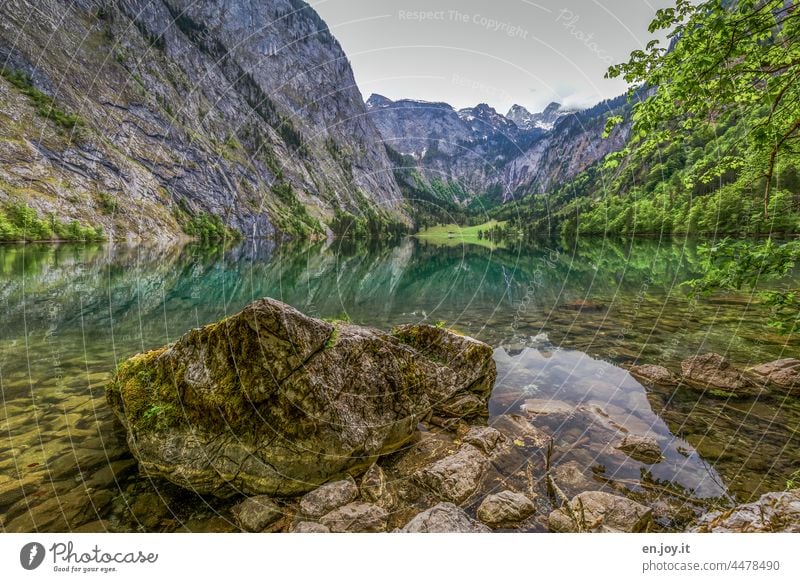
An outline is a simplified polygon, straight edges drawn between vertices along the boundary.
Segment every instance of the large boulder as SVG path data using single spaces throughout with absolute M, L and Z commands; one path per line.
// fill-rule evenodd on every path
M 776 492 L 764 494 L 757 502 L 741 505 L 725 511 L 709 513 L 700 518 L 699 523 L 690 531 L 705 533 L 740 533 L 775 532 L 800 533 L 800 489 L 794 489 L 783 492 Z
M 366 470 L 379 456 L 396 451 L 411 438 L 418 423 L 433 412 L 446 415 L 447 404 L 468 394 L 482 401 L 481 414 L 488 414 L 486 403 L 497 374 L 490 346 L 435 326 L 405 325 L 390 333 L 343 323 L 337 325 L 303 315 L 292 307 L 272 299 L 261 299 L 223 321 L 190 331 L 171 345 L 133 357 L 121 365 L 107 389 L 107 399 L 126 428 L 129 447 L 148 476 L 159 476 L 198 492 L 228 496 L 238 491 L 251 494 L 290 495 L 305 493 L 330 480 Z
M 753 396 L 758 395 L 762 390 L 742 372 L 721 355 L 713 353 L 703 354 L 685 359 L 681 364 L 681 369 L 683 380 L 687 385 L 702 389 L 710 395 L 726 397 Z
M 640 533 L 648 530 L 652 522 L 652 509 L 627 498 L 600 491 L 588 491 L 579 494 L 564 506 L 551 512 L 548 518 L 548 523 L 551 531 L 560 532 L 626 532 Z

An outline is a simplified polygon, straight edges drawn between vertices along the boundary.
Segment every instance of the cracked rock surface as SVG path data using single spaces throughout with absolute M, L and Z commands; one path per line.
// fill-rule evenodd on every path
M 466 394 L 482 399 L 484 412 L 496 371 L 490 346 L 444 329 L 423 325 L 404 326 L 393 333 L 347 324 L 333 324 L 312 318 L 277 300 L 261 299 L 223 321 L 190 331 L 174 343 L 123 362 L 107 389 L 107 398 L 127 431 L 127 441 L 142 470 L 198 492 L 227 497 L 238 492 L 283 496 L 305 493 L 330 480 L 365 471 L 378 457 L 399 450 L 413 435 L 418 423 L 435 410 Z

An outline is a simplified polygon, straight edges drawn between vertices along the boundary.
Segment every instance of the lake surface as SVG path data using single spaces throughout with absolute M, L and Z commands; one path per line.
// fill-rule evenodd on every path
M 125 445 L 124 435 L 104 401 L 104 386 L 116 365 L 135 353 L 174 341 L 185 331 L 236 312 L 252 300 L 265 296 L 278 298 L 313 316 L 343 318 L 384 329 L 405 322 L 439 322 L 494 346 L 499 376 L 490 404 L 491 416 L 550 407 L 551 414 L 536 416 L 536 423 L 553 435 L 559 463 L 573 463 L 598 480 L 634 491 L 669 490 L 680 498 L 748 501 L 765 492 L 784 489 L 788 476 L 800 466 L 800 400 L 771 394 L 755 400 L 725 400 L 689 390 L 643 386 L 623 369 L 630 363 L 658 363 L 676 370 L 684 357 L 715 350 L 742 367 L 800 354 L 799 339 L 775 334 L 766 325 L 766 311 L 745 294 L 690 299 L 681 283 L 700 274 L 694 242 L 678 240 L 584 240 L 571 247 L 548 243 L 522 250 L 491 249 L 474 246 L 439 247 L 408 239 L 392 244 L 277 245 L 257 240 L 226 250 L 198 246 L 50 245 L 0 246 L 0 387 L 0 485 L 21 479 L 26 494 L 0 500 L 0 522 L 6 531 L 226 530 L 217 502 L 138 475 Z M 628 432 L 654 436 L 665 453 L 662 462 L 647 466 L 617 452 L 613 436 Z

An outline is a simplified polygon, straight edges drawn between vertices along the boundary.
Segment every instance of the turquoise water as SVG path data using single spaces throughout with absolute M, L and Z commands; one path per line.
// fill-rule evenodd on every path
M 253 299 L 270 295 L 314 316 L 342 318 L 385 329 L 402 322 L 439 322 L 493 345 L 499 374 L 490 406 L 492 417 L 520 412 L 525 401 L 556 403 L 570 413 L 537 416 L 535 422 L 553 434 L 560 462 L 574 461 L 600 479 L 636 491 L 658 486 L 694 498 L 730 498 L 744 502 L 764 492 L 784 488 L 787 477 L 800 466 L 800 405 L 796 399 L 773 394 L 756 400 L 722 401 L 693 391 L 642 386 L 623 369 L 629 363 L 659 363 L 675 369 L 686 356 L 715 350 L 742 367 L 800 354 L 799 339 L 774 334 L 765 326 L 765 311 L 744 294 L 691 300 L 680 283 L 699 274 L 697 255 L 692 242 L 585 240 L 573 247 L 549 243 L 523 250 L 492 250 L 475 246 L 436 247 L 409 238 L 394 244 L 280 245 L 253 241 L 225 250 L 192 245 L 180 247 L 50 245 L 0 246 L 0 381 L 3 399 L 0 411 L 0 481 L 29 480 L 31 494 L 0 508 L 5 530 L 103 529 L 110 522 L 124 529 L 171 531 L 191 522 L 195 529 L 210 529 L 205 511 L 213 515 L 215 503 L 139 477 L 126 451 L 123 435 L 105 404 L 102 388 L 117 364 L 135 353 L 175 340 L 186 330 L 234 313 Z M 652 434 L 664 451 L 664 461 L 646 466 L 615 451 L 615 438 L 626 431 Z M 146 485 L 155 498 L 140 493 Z

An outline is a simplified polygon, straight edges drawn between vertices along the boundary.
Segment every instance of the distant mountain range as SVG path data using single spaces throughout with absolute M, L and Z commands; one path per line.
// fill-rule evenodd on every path
M 448 104 L 406 99 L 395 101 L 374 93 L 366 102 L 367 111 L 388 147 L 406 158 L 406 171 L 412 166 L 424 180 L 434 185 L 441 182 L 458 184 L 464 203 L 483 196 L 489 202 L 505 202 L 518 196 L 544 191 L 573 177 L 593 163 L 622 146 L 627 136 L 627 125 L 623 125 L 606 140 L 601 137 L 608 114 L 627 111 L 627 100 L 623 98 L 610 101 L 584 112 L 564 111 L 558 103 L 552 103 L 542 112 L 532 113 L 520 105 L 514 105 L 505 116 L 486 104 L 457 110 Z

